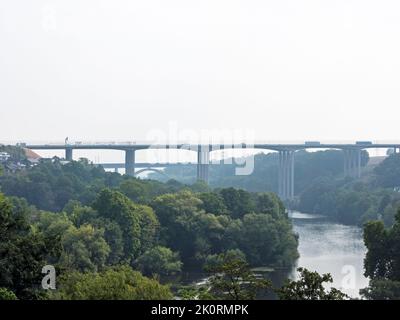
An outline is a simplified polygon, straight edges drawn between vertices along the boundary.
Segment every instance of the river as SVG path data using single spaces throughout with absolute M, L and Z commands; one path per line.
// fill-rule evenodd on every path
M 316 271 L 321 274 L 324 273 L 330 273 L 333 278 L 333 283 L 326 286 L 328 288 L 332 286 L 344 292 L 354 298 L 359 298 L 359 290 L 368 286 L 368 280 L 363 274 L 363 261 L 366 251 L 362 237 L 362 229 L 357 226 L 349 226 L 330 221 L 324 216 L 313 215 L 297 212 L 290 212 L 289 216 L 292 220 L 295 233 L 299 235 L 299 245 L 298 250 L 300 256 L 294 268 L 290 270 L 279 270 L 263 272 L 263 268 L 255 268 L 255 273 L 262 273 L 273 282 L 275 287 L 280 287 L 287 278 L 295 279 L 299 276 L 296 271 L 297 267 L 304 267 L 311 271 Z M 189 273 L 183 282 L 200 284 L 204 282 L 204 274 L 194 273 Z M 273 294 L 269 294 L 264 298 L 269 299 L 276 298 Z
M 321 273 L 330 273 L 334 280 L 332 286 L 338 288 L 352 297 L 359 297 L 359 290 L 364 287 L 368 286 L 368 280 L 363 274 L 363 261 L 366 251 L 363 241 L 361 228 L 357 226 L 349 226 L 333 222 L 322 216 L 318 216 L 295 212 L 291 212 L 290 216 L 293 222 L 294 230 L 299 236 L 299 251 L 300 257 L 297 262 L 297 265 Z M 296 272 L 292 272 L 292 277 L 295 277 Z

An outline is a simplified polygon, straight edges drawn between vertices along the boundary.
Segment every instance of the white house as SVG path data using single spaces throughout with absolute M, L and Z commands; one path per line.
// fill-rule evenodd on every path
M 5 162 L 10 158 L 10 154 L 6 152 L 0 152 L 0 162 Z

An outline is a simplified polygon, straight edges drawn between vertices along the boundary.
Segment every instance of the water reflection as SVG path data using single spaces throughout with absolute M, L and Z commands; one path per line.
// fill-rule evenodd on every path
M 359 289 L 366 287 L 368 284 L 368 279 L 363 276 L 363 260 L 365 255 L 366 249 L 363 243 L 361 227 L 353 226 L 348 226 L 329 221 L 325 217 L 306 214 L 295 212 L 291 212 L 290 216 L 293 222 L 294 230 L 299 236 L 299 249 L 300 257 L 297 262 L 297 265 L 321 273 L 330 273 L 334 281 L 332 285 L 353 297 L 359 297 Z M 292 272 L 292 277 L 296 277 L 296 273 Z

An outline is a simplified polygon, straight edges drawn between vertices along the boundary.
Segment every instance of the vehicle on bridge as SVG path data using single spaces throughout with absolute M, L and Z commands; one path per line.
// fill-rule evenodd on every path
M 318 141 L 306 141 L 305 144 L 307 146 L 318 146 L 322 144 Z
M 356 145 L 372 145 L 372 142 L 370 141 L 356 141 Z

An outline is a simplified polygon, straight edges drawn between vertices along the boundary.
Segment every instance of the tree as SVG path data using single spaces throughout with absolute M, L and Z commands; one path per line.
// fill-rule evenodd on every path
M 158 219 L 150 207 L 135 204 L 128 198 L 120 192 L 107 189 L 101 191 L 93 205 L 93 207 L 98 213 L 100 217 L 107 220 L 116 222 L 119 226 L 123 236 L 124 252 L 124 258 L 131 263 L 142 253 L 154 244 L 158 234 L 159 226 Z
M 282 202 L 276 194 L 272 193 L 260 193 L 256 195 L 256 212 L 259 213 L 269 214 L 270 215 L 277 218 L 280 217 L 286 217 L 286 210 L 283 203 Z
M 40 298 L 44 293 L 38 288 L 42 277 L 41 271 L 43 266 L 47 265 L 47 260 L 49 256 L 57 257 L 60 253 L 60 242 L 58 238 L 50 238 L 30 226 L 25 213 L 14 209 L 10 201 L 0 194 L 0 287 L 12 290 L 19 299 L 33 299 Z
M 50 261 L 59 267 L 71 270 L 88 271 L 96 271 L 104 267 L 106 263 L 111 250 L 104 238 L 104 229 L 100 226 L 93 225 L 86 223 L 79 225 L 77 228 L 69 218 L 73 218 L 73 213 L 69 216 L 65 213 L 40 212 L 35 225 L 46 237 L 59 237 L 62 245 L 62 250 L 59 261 Z M 76 206 L 74 210 L 79 210 Z
M 208 192 L 204 193 L 200 193 L 198 196 L 202 203 L 199 207 L 208 213 L 212 213 L 216 215 L 220 215 L 227 214 L 228 212 L 227 208 L 224 203 L 224 199 L 219 194 L 212 192 Z
M 271 286 L 270 282 L 264 279 L 258 278 L 250 269 L 246 261 L 239 255 L 235 252 L 229 252 L 220 255 L 217 262 L 205 267 L 206 272 L 210 273 L 211 275 L 209 279 L 210 289 L 213 295 L 220 299 L 241 300 L 253 300 L 262 292 L 263 292 Z
M 11 291 L 5 288 L 0 288 L 0 300 L 18 300 L 18 299 L 15 294 Z
M 220 190 L 220 195 L 221 195 L 228 210 L 233 218 L 239 218 L 243 217 L 246 213 L 254 212 L 255 208 L 254 202 L 253 202 L 249 193 L 241 189 L 228 188 Z
M 196 238 L 196 234 L 195 229 L 196 225 L 195 218 L 202 213 L 198 207 L 202 202 L 191 192 L 186 190 L 173 194 L 166 194 L 155 198 L 151 204 L 161 224 L 161 242 L 165 245 L 169 247 L 174 251 L 178 251 L 183 260 L 185 261 L 195 255 L 194 249 Z
M 31 204 L 42 210 L 55 211 L 61 211 L 69 200 L 78 200 L 87 205 L 94 201 L 97 193 L 102 189 L 106 187 L 116 187 L 123 179 L 121 175 L 116 175 L 113 173 L 105 172 L 102 167 L 91 164 L 87 159 L 82 159 L 64 164 L 57 159 L 47 161 L 42 161 L 36 165 L 14 173 L 8 172 L 0 178 L 0 182 L 3 192 L 10 196 L 16 196 L 25 198 Z
M 105 267 L 108 256 L 110 252 L 110 248 L 103 237 L 104 233 L 104 229 L 96 229 L 92 226 L 88 224 L 80 226 L 79 228 L 72 226 L 66 231 L 62 237 L 63 254 L 61 254 L 60 265 L 69 270 L 76 270 L 84 272 L 92 272 L 100 270 Z
M 72 221 L 74 225 L 78 228 L 86 224 L 90 224 L 96 229 L 103 230 L 103 237 L 110 249 L 107 259 L 106 265 L 114 265 L 123 262 L 127 263 L 130 262 L 124 258 L 124 243 L 122 230 L 119 224 L 116 222 L 106 218 L 100 217 L 97 211 L 90 207 L 83 206 L 78 202 L 70 201 L 64 209 L 67 213 L 68 219 Z
M 292 231 L 292 226 L 289 220 L 284 217 L 276 218 L 268 214 L 251 213 L 244 216 L 242 226 L 237 236 L 238 247 L 245 253 L 251 265 L 268 265 L 283 266 L 287 267 L 292 265 L 293 262 L 298 256 L 297 248 L 298 242 L 296 237 Z
M 382 221 L 372 221 L 365 224 L 364 229 L 364 242 L 367 249 L 367 253 L 364 262 L 365 276 L 370 277 L 371 281 L 368 287 L 359 291 L 363 296 L 369 299 L 400 299 L 400 208 L 395 217 L 395 221 L 392 227 L 386 229 Z
M 388 239 L 389 237 L 388 232 L 381 221 L 369 221 L 364 226 L 364 231 L 363 235 L 365 244 L 367 248 L 367 252 L 364 261 L 365 276 L 373 278 L 382 278 L 386 277 L 390 278 L 391 268 L 388 262 L 390 259 L 388 244 Z
M 60 276 L 58 288 L 52 295 L 52 299 L 71 300 L 161 300 L 172 299 L 172 294 L 168 286 L 162 285 L 156 280 L 147 278 L 127 266 L 112 267 L 100 273 L 85 273 L 73 272 L 64 274 Z
M 336 288 L 332 288 L 328 291 L 323 287 L 325 282 L 329 283 L 334 282 L 330 274 L 323 274 L 322 276 L 316 272 L 312 272 L 304 268 L 298 268 L 297 270 L 300 274 L 300 280 L 290 281 L 288 279 L 284 286 L 276 290 L 277 293 L 280 300 L 343 300 L 349 297 L 348 296 Z
M 179 254 L 174 252 L 168 248 L 160 246 L 157 246 L 146 251 L 143 255 L 139 257 L 136 263 L 144 275 L 169 275 L 174 274 L 181 271 L 182 263 L 179 258 Z
M 377 185 L 384 187 L 400 187 L 400 154 L 393 154 L 388 157 L 373 170 L 377 175 Z
M 395 281 L 384 279 L 380 279 L 378 278 L 370 280 L 368 287 L 360 290 L 360 294 L 365 298 L 371 300 L 400 300 L 400 281 Z
M 119 187 L 122 193 L 132 200 L 133 201 L 140 203 L 144 203 L 148 198 L 149 191 L 146 184 L 137 179 L 133 178 L 125 180 L 121 183 Z

